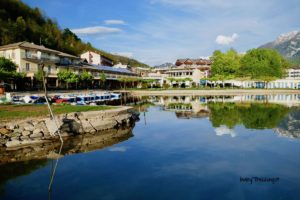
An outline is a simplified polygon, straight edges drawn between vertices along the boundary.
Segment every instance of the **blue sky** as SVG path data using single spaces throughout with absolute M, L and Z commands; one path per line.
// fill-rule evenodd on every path
M 265 43 L 276 39 L 280 34 L 300 29 L 300 11 L 299 0 L 193 0 L 71 0 L 22 0 L 31 6 L 41 8 L 47 16 L 56 20 L 62 28 L 70 28 L 83 40 L 91 43 L 97 48 L 114 53 L 129 56 L 151 65 L 160 64 L 166 62 L 174 62 L 178 58 L 196 58 L 210 56 L 215 49 L 225 50 L 233 48 L 240 52 L 257 47 Z

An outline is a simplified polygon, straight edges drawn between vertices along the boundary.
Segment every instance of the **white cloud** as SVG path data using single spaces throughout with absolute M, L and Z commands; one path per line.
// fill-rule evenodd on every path
M 215 41 L 216 41 L 217 44 L 224 45 L 228 45 L 236 41 L 237 38 L 239 37 L 238 34 L 234 33 L 232 36 L 218 35 Z
M 131 52 L 112 52 L 112 54 L 123 56 L 130 58 L 133 58 L 133 53 Z
M 96 26 L 92 27 L 88 27 L 76 29 L 74 29 L 70 30 L 76 34 L 81 35 L 100 35 L 114 33 L 118 33 L 122 31 L 121 29 L 117 28 L 108 27 L 102 26 Z
M 117 147 L 112 147 L 108 149 L 108 151 L 115 152 L 125 152 L 128 148 L 125 146 L 121 146 Z
M 222 125 L 222 126 L 215 128 L 216 135 L 219 136 L 226 135 L 230 135 L 231 137 L 235 137 L 237 134 L 233 131 L 235 130 L 230 129 L 225 126 Z
M 103 22 L 107 25 L 124 25 L 127 23 L 125 21 L 121 20 L 116 20 L 112 19 L 110 20 L 106 20 Z

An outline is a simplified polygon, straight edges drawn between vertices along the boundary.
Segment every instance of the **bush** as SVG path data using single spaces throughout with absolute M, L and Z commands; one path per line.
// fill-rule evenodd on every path
M 164 82 L 163 87 L 165 89 L 167 89 L 171 86 L 169 84 L 165 83 Z

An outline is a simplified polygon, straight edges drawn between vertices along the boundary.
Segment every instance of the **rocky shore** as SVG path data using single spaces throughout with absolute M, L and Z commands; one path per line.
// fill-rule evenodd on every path
M 114 109 L 101 111 L 91 111 L 79 113 L 72 113 L 56 116 L 56 120 L 52 120 L 49 118 L 27 119 L 18 121 L 0 123 L 0 147 L 13 148 L 23 146 L 31 146 L 29 145 L 51 142 L 59 140 L 59 137 L 57 133 L 57 126 L 58 126 L 62 136 L 66 138 L 84 134 L 91 134 L 110 129 L 126 127 L 130 127 L 138 119 L 138 115 L 134 112 L 131 107 L 122 107 Z

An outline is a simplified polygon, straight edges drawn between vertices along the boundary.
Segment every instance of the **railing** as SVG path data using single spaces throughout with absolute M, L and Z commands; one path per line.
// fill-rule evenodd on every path
M 50 55 L 41 54 L 40 59 L 37 53 L 21 53 L 21 58 L 24 59 L 31 59 L 45 61 L 51 61 L 56 63 L 60 62 L 60 61 L 59 57 L 57 57 L 52 55 L 48 56 Z

